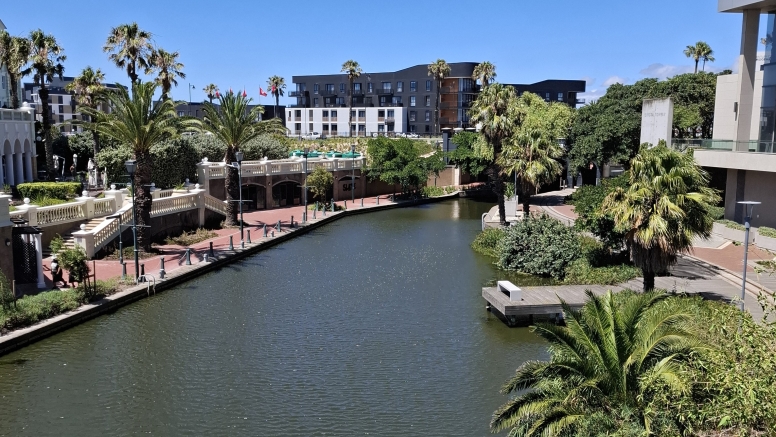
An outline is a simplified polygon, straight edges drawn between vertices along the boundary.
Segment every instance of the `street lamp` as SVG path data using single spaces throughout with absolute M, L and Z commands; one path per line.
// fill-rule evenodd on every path
M 303 165 L 304 181 L 304 196 L 303 194 L 304 209 L 302 217 L 303 223 L 306 223 L 307 219 L 307 185 L 308 167 L 307 162 L 309 151 L 309 147 L 304 147 L 303 152 L 304 161 Z
M 573 188 L 573 178 L 570 169 L 570 160 L 568 156 L 567 143 L 567 138 L 558 138 L 557 141 L 558 145 L 566 152 L 565 167 L 566 165 L 566 176 L 567 188 Z
M 240 228 L 240 236 L 241 248 L 244 248 L 243 225 L 242 187 L 241 176 L 241 162 L 244 156 L 242 151 L 236 151 L 235 154 L 235 160 L 236 164 L 225 164 L 226 166 L 231 167 L 237 169 L 238 173 L 239 197 Z
M 746 285 L 746 278 L 748 258 L 748 249 L 750 228 L 751 216 L 755 205 L 759 205 L 762 202 L 754 201 L 741 201 L 736 203 L 743 205 L 745 210 L 745 216 L 744 220 L 745 232 L 744 244 L 745 246 L 743 262 L 743 266 L 742 283 L 740 307 L 741 311 L 744 311 L 744 304 Z
M 351 185 L 350 187 L 352 196 L 351 197 L 351 202 L 353 205 L 354 201 L 355 182 L 354 173 L 354 166 L 355 156 L 356 144 L 352 144 L 351 147 L 351 160 L 352 158 L 351 165 L 352 172 L 351 181 Z
M 75 173 L 76 175 L 77 162 L 78 158 L 77 154 L 74 153 L 73 156 L 73 169 L 72 174 L 73 180 L 76 180 Z
M 137 207 L 134 176 L 137 168 L 137 160 L 127 160 L 125 163 L 125 167 L 129 175 L 131 183 L 132 200 L 133 220 L 132 226 L 133 232 L 134 256 L 135 278 L 136 284 L 139 277 L 139 257 L 137 233 Z

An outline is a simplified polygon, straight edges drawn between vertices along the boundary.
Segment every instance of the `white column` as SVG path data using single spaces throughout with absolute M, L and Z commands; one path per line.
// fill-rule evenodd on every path
M 5 155 L 6 169 L 6 183 L 10 185 L 16 185 L 14 177 L 14 159 L 13 153 L 8 153 Z
M 37 288 L 41 289 L 45 288 L 45 284 L 43 272 L 42 251 L 42 232 L 33 236 L 35 242 L 36 256 L 38 279 Z
M 24 159 L 24 164 L 25 182 L 31 182 L 34 180 L 32 168 L 32 160 L 30 152 L 26 152 L 23 157 Z
M 748 9 L 743 12 L 740 54 L 738 62 L 739 69 L 738 108 L 736 132 L 736 151 L 748 151 L 748 142 L 751 138 L 751 127 L 754 90 L 755 68 L 759 37 L 759 29 L 760 9 Z
M 22 156 L 22 152 L 18 152 L 14 155 L 15 157 L 15 161 L 14 165 L 15 173 L 15 179 L 16 185 L 20 184 L 24 182 L 24 172 Z
M 5 177 L 4 179 L 5 174 L 4 169 L 4 165 L 0 156 L 0 185 L 5 184 Z

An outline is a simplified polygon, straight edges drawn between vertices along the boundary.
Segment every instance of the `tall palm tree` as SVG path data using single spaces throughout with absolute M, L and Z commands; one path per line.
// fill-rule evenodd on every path
M 689 359 L 691 353 L 705 349 L 692 326 L 693 314 L 688 307 L 664 302 L 669 296 L 663 292 L 606 294 L 598 297 L 588 290 L 586 303 L 580 311 L 574 311 L 561 300 L 567 326 L 543 324 L 533 328 L 535 332 L 549 342 L 550 360 L 545 362 L 530 361 L 523 364 L 501 390 L 505 393 L 524 392 L 511 399 L 494 413 L 490 428 L 495 432 L 512 428 L 511 436 L 558 436 L 575 435 L 584 422 L 597 415 L 608 417 L 624 410 L 632 412 L 645 435 L 651 435 L 651 424 L 656 414 L 671 414 L 652 411 L 647 404 L 657 384 L 666 386 L 675 394 L 686 394 L 691 388 L 692 380 L 680 365 Z
M 81 108 L 88 107 L 96 110 L 99 106 L 98 97 L 106 89 L 103 84 L 104 76 L 100 69 L 94 70 L 88 65 L 73 81 L 66 86 L 67 91 L 75 94 L 77 105 Z M 100 150 L 99 135 L 96 130 L 92 130 L 94 142 L 94 156 L 96 157 Z
M 219 91 L 218 87 L 214 84 L 211 83 L 204 88 L 203 89 L 210 103 L 212 104 L 213 99 L 217 97 L 219 92 Z
M 11 107 L 14 109 L 18 109 L 20 105 L 19 98 L 19 80 L 30 73 L 31 68 L 24 68 L 30 60 L 31 44 L 28 38 L 12 36 L 3 29 L 0 33 L 0 66 L 5 66 L 7 71 L 10 83 Z
M 132 82 L 132 95 L 126 87 L 117 86 L 117 90 L 101 93 L 100 99 L 111 107 L 111 112 L 107 113 L 93 108 L 86 107 L 81 110 L 88 115 L 91 121 L 82 123 L 89 129 L 95 130 L 100 134 L 132 149 L 137 165 L 134 179 L 136 192 L 134 205 L 139 219 L 137 224 L 143 226 L 150 225 L 150 217 L 152 201 L 148 187 L 151 182 L 151 173 L 153 164 L 150 153 L 151 146 L 163 140 L 175 137 L 185 131 L 196 131 L 200 125 L 200 120 L 176 117 L 176 102 L 166 98 L 160 102 L 155 102 L 153 97 L 159 86 L 153 82 L 144 83 Z M 137 227 L 138 245 L 148 252 L 151 247 L 150 233 L 143 227 Z
M 485 138 L 492 149 L 492 160 L 487 171 L 491 185 L 498 198 L 498 206 L 501 224 L 505 226 L 504 185 L 504 179 L 498 159 L 502 152 L 503 142 L 513 134 L 521 122 L 522 117 L 515 90 L 512 86 L 495 83 L 485 88 L 480 92 L 469 111 L 471 123 L 478 126 L 479 131 Z
M 495 67 L 491 62 L 486 61 L 479 64 L 474 68 L 473 72 L 472 79 L 480 82 L 483 88 L 488 86 L 496 77 L 496 71 Z
M 184 79 L 186 76 L 182 69 L 186 66 L 178 61 L 179 52 L 168 52 L 161 48 L 156 48 L 151 53 L 148 59 L 148 66 L 144 73 L 149 74 L 155 71 L 158 72 L 155 82 L 162 87 L 162 99 L 169 99 L 171 87 L 178 85 L 177 78 Z
M 435 133 L 440 133 L 440 126 L 439 111 L 442 81 L 451 73 L 451 69 L 448 63 L 444 59 L 439 59 L 428 66 L 428 76 L 430 76 L 436 81 L 436 94 L 435 117 Z
M 676 262 L 677 254 L 688 252 L 695 236 L 706 238 L 710 236 L 714 219 L 709 209 L 718 203 L 720 198 L 716 191 L 708 186 L 710 178 L 707 172 L 695 163 L 692 152 L 684 153 L 668 149 L 662 140 L 657 147 L 641 150 L 631 161 L 629 184 L 627 189 L 619 187 L 608 195 L 603 202 L 603 212 L 612 215 L 616 226 L 626 232 L 626 246 L 635 265 L 641 268 L 644 276 L 644 290 L 653 290 L 656 274 L 665 272 Z
M 699 41 L 694 45 L 688 45 L 684 51 L 685 56 L 693 59 L 695 63 L 695 67 L 694 72 L 697 73 L 698 71 L 698 65 L 700 60 L 703 60 L 703 68 L 705 72 L 705 64 L 707 61 L 712 62 L 716 59 L 713 56 L 713 51 L 707 43 L 703 41 Z
M 557 142 L 549 140 L 541 131 L 533 130 L 519 135 L 513 136 L 506 140 L 501 155 L 497 158 L 503 173 L 515 175 L 521 187 L 515 187 L 516 192 L 520 191 L 524 215 L 529 213 L 531 195 L 537 193 L 541 186 L 553 181 L 564 171 L 558 160 L 562 157 L 564 152 Z
M 360 66 L 359 63 L 353 60 L 349 60 L 344 62 L 340 71 L 347 75 L 349 85 L 348 94 L 348 135 L 351 135 L 353 95 L 353 82 L 361 75 L 363 71 Z
M 103 52 L 110 53 L 109 58 L 118 68 L 125 69 L 132 83 L 138 82 L 138 66 L 142 69 L 147 69 L 150 65 L 148 59 L 153 49 L 151 42 L 152 34 L 139 28 L 137 22 L 129 24 L 123 24 L 112 29 L 103 48 Z
M 57 75 L 61 80 L 65 69 L 62 64 L 66 59 L 63 48 L 58 43 L 53 35 L 45 33 L 39 29 L 31 32 L 29 39 L 31 43 L 31 66 L 35 85 L 39 86 L 38 94 L 42 105 L 42 126 L 44 133 L 44 142 L 47 173 L 50 179 L 54 177 L 55 173 L 53 154 L 53 144 L 50 132 L 51 124 L 50 105 L 48 100 L 49 94 L 46 84 L 51 82 Z
M 284 78 L 276 75 L 274 75 L 269 78 L 267 82 L 269 91 L 275 98 L 275 103 L 274 112 L 275 118 L 278 118 L 279 97 L 284 95 L 284 91 L 286 88 L 286 84 Z
M 258 104 L 249 110 L 252 99 L 245 97 L 239 93 L 229 92 L 219 98 L 219 109 L 209 103 L 205 104 L 203 126 L 204 130 L 210 132 L 226 146 L 224 161 L 227 165 L 232 164 L 235 159 L 235 153 L 245 144 L 254 138 L 262 134 L 281 134 L 285 132 L 281 119 L 275 118 L 264 121 L 259 121 L 259 116 L 264 112 L 264 108 Z M 234 204 L 233 199 L 239 198 L 239 190 L 242 188 L 237 186 L 238 178 L 237 169 L 228 166 L 225 177 L 226 191 L 226 201 L 227 214 L 225 222 L 226 226 L 234 226 L 237 222 L 237 209 Z

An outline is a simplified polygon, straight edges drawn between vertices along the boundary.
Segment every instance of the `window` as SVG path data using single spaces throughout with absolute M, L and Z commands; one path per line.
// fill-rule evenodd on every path
M 313 119 L 313 115 L 314 111 L 312 110 L 313 109 L 309 110 L 308 114 L 308 118 L 311 120 Z
M 356 92 L 361 92 L 362 90 L 361 83 L 354 83 L 353 86 L 353 91 Z
M 425 113 L 425 120 L 426 122 L 430 122 L 431 120 L 431 112 L 430 110 L 426 110 Z
M 329 129 L 329 125 L 327 124 L 323 124 L 323 133 L 328 133 Z
M 382 90 L 387 91 L 391 91 L 392 87 L 392 83 L 390 82 L 382 82 Z
M 358 117 L 361 118 L 365 118 L 365 110 L 359 110 L 358 113 Z
M 338 134 L 337 133 L 337 126 L 336 124 L 332 124 L 331 127 L 331 133 L 334 135 Z
M 63 95 L 62 97 L 61 95 L 57 97 L 58 101 L 58 104 L 63 104 Z
M 409 127 L 409 131 L 412 133 L 416 133 L 417 131 L 416 126 L 414 125 L 410 125 Z
M 432 82 L 431 80 L 427 80 L 426 83 L 426 91 L 431 91 L 432 87 Z
M 545 100 L 548 101 L 550 100 L 550 93 L 548 92 L 546 93 L 545 94 Z
M 384 118 L 385 116 L 385 111 L 383 110 L 379 110 L 378 113 L 378 118 Z
M 359 123 L 358 128 L 359 133 L 362 133 L 366 131 L 365 126 L 366 125 L 360 124 Z
M 403 81 L 398 81 L 397 84 L 397 92 L 403 92 Z
M 356 129 L 356 125 L 354 124 L 352 124 L 351 127 L 351 134 L 355 133 Z
M 431 96 L 425 96 L 425 106 L 429 107 L 430 105 L 431 107 Z
M 368 93 L 372 93 L 373 91 L 373 86 L 372 82 L 368 82 L 367 85 L 367 91 Z
M 343 105 L 345 104 L 345 100 L 344 97 L 338 97 L 336 100 L 336 104 L 339 105 Z
M 562 102 L 563 100 L 564 102 L 564 93 L 559 91 L 557 100 Z
M 392 97 L 392 105 L 395 106 L 401 106 L 402 102 L 402 101 L 401 97 L 394 97 L 396 96 Z
M 380 107 L 387 106 L 388 102 L 387 98 L 384 96 L 380 96 L 379 103 L 379 105 Z
M 411 107 L 415 107 L 416 105 L 416 97 L 414 96 L 410 96 L 410 105 Z
M 344 93 L 345 91 L 345 85 L 344 83 L 340 83 L 340 93 Z
M 336 110 L 332 110 L 331 113 L 331 117 L 336 119 L 337 115 L 337 111 Z
M 334 92 L 334 84 L 326 84 L 325 87 L 326 94 L 333 94 Z
M 385 125 L 381 124 L 379 124 L 378 127 L 378 132 L 384 132 L 385 130 Z
M 64 113 L 64 105 L 58 105 L 58 111 L 60 114 Z
M 295 130 L 297 133 L 301 132 L 301 123 L 295 123 Z
M 355 118 L 356 116 L 356 112 L 355 110 L 351 110 L 350 116 L 352 117 L 350 118 Z
M 6 79 L 7 81 L 7 79 L 5 75 L 3 75 L 2 78 L 2 89 L 6 89 L 7 85 Z
M 301 110 L 295 110 L 295 117 L 297 118 L 301 118 Z
M 411 122 L 415 122 L 416 120 L 416 111 L 409 111 L 409 121 Z
M 410 92 L 416 92 L 417 90 L 417 82 L 415 81 L 410 81 Z
M 329 116 L 329 111 L 324 110 L 323 112 L 322 110 L 322 117 L 324 118 L 328 118 Z
M 308 128 L 308 132 L 313 132 L 313 123 L 309 123 Z
M 394 126 L 393 124 L 389 124 L 388 127 L 388 132 L 393 132 L 394 130 Z
M 183 111 L 178 111 L 178 116 L 181 117 L 185 116 L 185 112 Z
M 394 110 L 387 110 L 387 117 L 390 118 L 394 118 Z
M 318 99 L 317 97 L 313 99 L 314 108 L 315 107 L 319 107 L 319 97 Z
M 316 82 L 316 84 L 314 84 L 314 94 L 319 94 L 319 86 Z
M 291 121 L 291 113 L 289 110 L 288 115 L 288 121 Z
M 429 125 L 425 125 L 425 132 L 428 133 L 430 132 L 430 127 Z

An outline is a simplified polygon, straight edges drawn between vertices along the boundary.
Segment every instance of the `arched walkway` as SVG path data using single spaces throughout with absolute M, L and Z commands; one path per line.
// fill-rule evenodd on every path
M 263 185 L 254 183 L 247 183 L 242 185 L 242 196 L 244 201 L 250 201 L 243 204 L 244 210 L 259 210 L 267 208 L 266 201 L 266 189 Z
M 29 140 L 24 141 L 23 153 L 24 175 L 24 182 L 31 182 L 34 180 L 33 169 L 33 158 L 34 152 L 32 148 L 31 144 Z
M 301 204 L 302 194 L 302 187 L 298 182 L 292 181 L 282 181 L 284 182 L 277 183 L 272 186 L 272 195 L 273 207 L 281 207 Z

